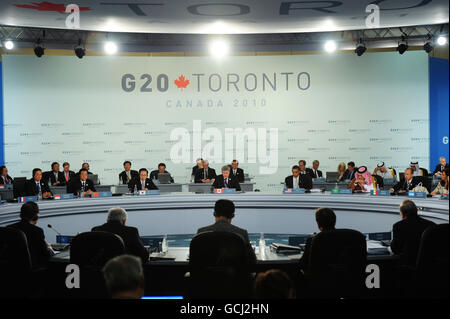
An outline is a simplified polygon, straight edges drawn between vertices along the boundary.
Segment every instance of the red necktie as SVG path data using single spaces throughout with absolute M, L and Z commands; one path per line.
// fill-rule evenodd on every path
M 65 173 L 66 181 L 67 183 L 69 179 L 68 173 Z

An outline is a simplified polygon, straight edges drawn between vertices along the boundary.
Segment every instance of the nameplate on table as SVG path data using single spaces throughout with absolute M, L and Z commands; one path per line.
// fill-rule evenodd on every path
M 390 196 L 390 191 L 388 190 L 371 190 L 370 193 L 371 196 Z
M 317 178 L 313 179 L 313 182 L 322 183 L 326 182 L 326 179 L 322 177 L 321 178 Z
M 445 200 L 449 200 L 449 194 L 448 193 L 444 193 L 443 195 L 442 193 L 440 199 Z
M 331 192 L 333 194 L 345 195 L 352 194 L 352 189 L 332 189 Z
M 18 200 L 19 203 L 24 203 L 32 201 L 32 202 L 36 202 L 38 201 L 38 197 L 36 196 L 26 196 L 24 197 L 19 197 Z
M 107 197 L 112 197 L 112 192 L 93 192 L 92 194 L 92 198 Z
M 287 188 L 283 189 L 283 194 L 305 194 L 305 189 L 303 188 Z
M 225 194 L 236 193 L 236 189 L 232 188 L 221 188 L 217 189 L 214 189 L 214 193 L 219 194 Z
M 56 238 L 56 243 L 61 244 L 70 244 L 72 240 L 75 236 L 63 235 L 57 235 Z
M 156 195 L 160 195 L 160 191 L 159 189 L 157 190 L 139 190 L 138 193 L 139 196 Z
M 12 190 L 13 188 L 13 184 L 4 184 L 0 185 L 0 190 Z
M 427 196 L 428 195 L 424 192 L 417 192 L 409 191 L 408 193 L 408 197 L 413 198 L 426 198 Z
M 54 197 L 55 200 L 61 200 L 74 199 L 74 194 L 68 193 L 64 194 L 55 194 Z

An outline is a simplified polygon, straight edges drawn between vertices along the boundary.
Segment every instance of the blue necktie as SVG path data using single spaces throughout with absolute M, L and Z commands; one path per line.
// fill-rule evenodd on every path
M 38 194 L 39 193 L 41 193 L 41 187 L 40 183 L 37 183 Z
M 224 183 L 226 188 L 228 188 L 228 179 L 225 179 L 225 183 Z

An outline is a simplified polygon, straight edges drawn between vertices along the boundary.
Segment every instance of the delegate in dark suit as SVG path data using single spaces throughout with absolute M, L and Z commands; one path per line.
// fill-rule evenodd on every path
M 444 164 L 446 165 L 442 165 L 440 164 L 436 165 L 435 170 L 434 169 L 433 174 L 437 174 L 435 173 L 440 172 L 442 173 L 444 170 L 448 170 L 450 168 L 450 164 L 448 163 Z
M 67 186 L 67 193 L 72 193 L 76 195 L 82 192 L 87 192 L 85 191 L 91 190 L 92 192 L 96 192 L 96 190 L 94 184 L 92 180 L 88 179 L 85 181 L 84 190 L 82 181 L 78 178 L 74 178 Z
M 237 178 L 231 176 L 231 173 L 229 178 L 228 176 L 228 181 L 226 186 L 225 180 L 223 175 L 222 174 L 217 176 L 213 184 L 213 187 L 217 189 L 224 188 L 232 188 L 237 190 L 235 191 L 239 191 L 241 190 L 239 182 L 237 179 Z
M 309 175 L 305 174 L 300 174 L 299 177 L 299 188 L 310 189 L 312 189 L 312 179 Z M 285 187 L 288 188 L 293 188 L 293 175 L 291 175 L 285 178 Z
M 6 226 L 18 229 L 24 232 L 25 236 L 26 236 L 32 264 L 33 268 L 45 267 L 46 266 L 51 255 L 50 251 L 45 240 L 43 229 L 26 221 L 20 221 L 20 222 Z
M 315 179 L 313 178 L 322 178 L 323 175 L 321 170 L 316 170 L 316 172 L 312 169 L 310 169 L 309 173 L 311 177 L 311 178 Z
M 251 246 L 247 230 L 238 227 L 231 224 L 225 220 L 218 220 L 216 223 L 202 228 L 198 229 L 197 234 L 210 231 L 222 231 L 231 232 L 240 235 L 244 240 L 246 244 L 247 248 L 247 252 L 248 260 L 249 264 L 256 264 L 256 257 L 253 249 Z
M 420 178 L 418 177 L 414 177 L 410 180 L 409 184 L 405 179 L 400 180 L 398 183 L 393 186 L 394 192 L 396 192 L 396 193 L 401 190 L 405 191 L 409 191 L 415 188 L 420 182 Z
M 352 170 L 354 171 L 349 171 L 348 169 L 344 172 L 343 179 L 346 180 L 352 180 L 355 176 L 355 172 L 356 174 L 357 167 L 356 167 Z
M 64 185 L 66 185 L 71 182 L 71 181 L 75 176 L 76 175 L 75 172 L 69 170 L 68 172 L 64 171 L 61 172 L 63 177 L 64 183 Z
M 411 216 L 398 222 L 393 225 L 393 239 L 391 243 L 391 249 L 394 254 L 399 255 L 403 263 L 409 265 L 415 265 L 417 256 L 419 249 L 422 234 L 426 228 L 435 224 L 432 222 L 418 216 Z
M 0 176 L 0 185 L 11 184 L 13 183 L 13 180 L 11 176 L 7 175 L 6 177 Z
M 244 170 L 240 168 L 237 168 L 235 174 L 231 165 L 229 165 L 230 169 L 230 176 L 236 177 L 239 182 L 239 183 L 243 183 L 245 181 Z
M 25 183 L 25 196 L 37 196 L 39 193 L 39 189 L 37 185 L 37 182 L 32 178 Z M 51 193 L 50 189 L 47 183 L 43 183 L 45 182 L 42 180 L 39 182 L 41 189 L 41 193 L 49 192 Z
M 144 246 L 138 232 L 137 228 L 124 225 L 118 221 L 111 221 L 99 226 L 92 228 L 92 231 L 103 231 L 113 233 L 121 237 L 124 243 L 125 247 L 125 252 L 132 255 L 140 257 L 143 264 L 148 260 L 149 256 L 148 250 Z
M 217 177 L 216 173 L 214 169 L 208 167 L 207 173 L 206 171 L 205 173 L 205 169 L 199 169 L 196 174 L 195 177 L 195 183 L 201 183 L 203 179 L 214 179 Z
M 129 181 L 128 178 L 126 171 L 124 169 L 119 175 L 119 177 L 123 184 L 128 184 L 132 179 L 139 178 L 139 174 L 138 172 L 134 170 L 130 170 L 130 174 L 131 178 Z
M 128 187 L 131 190 L 129 191 L 134 191 L 135 186 L 138 191 L 141 190 L 143 190 L 142 184 L 143 184 L 141 180 L 139 179 L 134 179 L 129 182 Z M 144 183 L 145 188 L 149 189 L 147 190 L 154 189 L 158 189 L 158 188 L 153 182 L 151 179 L 147 178 Z
M 155 179 L 158 180 L 159 170 L 153 170 L 150 174 L 150 178 L 151 180 Z M 173 183 L 174 183 L 174 180 L 172 176 L 170 176 L 170 182 Z M 167 171 L 163 172 L 169 174 L 171 174 Z
M 66 184 L 65 177 L 64 179 L 64 174 L 61 172 L 57 172 L 57 177 L 53 171 L 48 171 L 43 174 L 44 177 L 45 175 L 45 179 L 44 182 L 46 183 L 50 182 L 51 185 L 54 185 L 58 180 L 59 184 L 58 185 L 62 186 Z

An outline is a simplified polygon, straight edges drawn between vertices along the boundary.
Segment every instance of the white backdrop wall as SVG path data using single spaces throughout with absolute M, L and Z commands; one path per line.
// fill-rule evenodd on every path
M 357 165 L 367 165 L 372 170 L 379 160 L 402 171 L 413 158 L 423 167 L 429 167 L 428 76 L 428 57 L 424 52 L 416 51 L 400 55 L 396 53 L 368 53 L 359 58 L 353 54 L 231 57 L 219 62 L 207 57 L 87 57 L 45 56 L 40 59 L 33 56 L 3 55 L 5 160 L 12 176 L 30 176 L 34 166 L 48 171 L 52 161 L 70 161 L 73 170 L 78 170 L 82 162 L 88 161 L 93 172 L 99 175 L 102 184 L 116 184 L 124 160 L 132 160 L 134 169 L 145 167 L 151 170 L 164 161 L 177 182 L 187 182 L 196 157 L 204 156 L 218 172 L 223 164 L 236 157 L 241 161 L 240 166 L 254 178 L 258 188 L 265 191 L 278 189 L 285 176 L 289 175 L 291 166 L 304 158 L 310 167 L 313 160 L 319 159 L 322 171 L 335 171 L 339 162 L 355 161 Z

